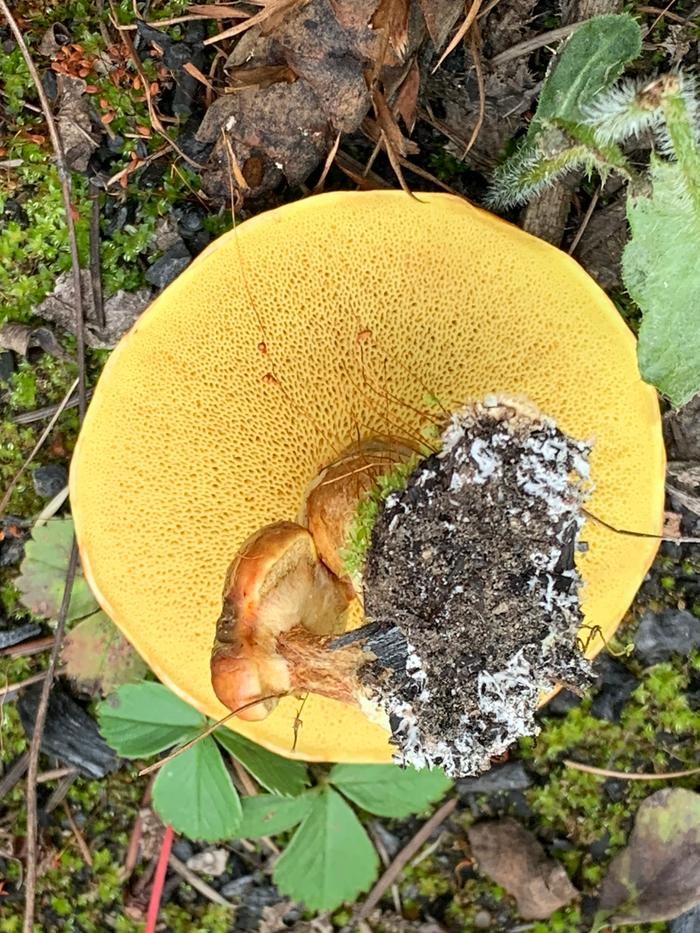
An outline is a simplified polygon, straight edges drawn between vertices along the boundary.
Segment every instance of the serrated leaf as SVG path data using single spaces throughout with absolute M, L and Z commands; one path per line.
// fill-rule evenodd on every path
M 154 808 L 164 823 L 172 825 L 175 830 L 195 840 L 216 841 L 229 838 L 237 832 L 242 818 L 241 802 L 222 759 L 218 746 L 211 738 L 207 736 L 185 752 L 175 757 L 162 766 L 154 783 L 152 792 Z
M 671 920 L 700 902 L 700 795 L 688 790 L 666 788 L 646 798 L 639 808 L 627 847 L 613 859 L 602 886 L 599 915 L 596 919 L 598 928 L 602 925 L 613 926 Z
M 141 758 L 156 754 L 172 746 L 193 739 L 206 725 L 206 719 L 194 709 L 182 701 L 163 685 L 149 682 L 136 685 L 125 685 L 98 706 L 98 716 L 101 733 L 110 746 L 121 756 L 127 758 Z
M 410 767 L 403 769 L 395 765 L 367 765 L 337 764 L 331 769 L 329 780 L 341 792 L 359 806 L 375 815 L 400 819 L 424 810 L 431 804 L 442 798 L 453 784 L 440 768 L 417 770 Z
M 303 820 L 309 813 L 313 800 L 312 795 L 304 794 L 298 797 L 281 797 L 275 794 L 247 797 L 242 800 L 243 819 L 237 830 L 237 836 L 250 839 L 280 833 L 292 828 Z
M 627 63 L 641 55 L 641 31 L 637 22 L 627 14 L 616 15 L 604 15 L 591 18 L 578 27 L 560 49 L 542 87 L 536 112 L 528 130 L 527 139 L 531 142 L 542 127 L 543 122 L 558 119 L 581 123 L 586 108 L 594 97 L 609 87 L 618 79 Z
M 105 696 L 124 684 L 142 681 L 149 668 L 105 613 L 98 611 L 77 624 L 66 636 L 61 654 L 66 674 L 84 689 Z
M 25 545 L 24 558 L 20 567 L 20 573 L 15 582 L 20 593 L 23 605 L 37 616 L 54 619 L 58 616 L 64 592 L 66 575 L 71 551 L 73 536 L 73 523 L 71 519 L 55 519 L 33 529 L 31 538 Z M 98 603 L 92 594 L 80 570 L 75 575 L 67 617 L 69 621 L 87 616 L 99 609 Z
M 213 734 L 218 742 L 237 759 L 264 788 L 273 793 L 285 796 L 297 796 L 310 784 L 307 766 L 300 762 L 282 758 L 240 735 L 229 730 L 219 729 Z
M 652 193 L 650 197 L 629 197 L 628 202 L 628 219 L 631 230 L 631 238 L 623 254 L 623 277 L 626 288 L 644 314 L 639 332 L 638 357 L 642 378 L 657 387 L 677 407 L 686 403 L 700 388 L 700 266 L 697 261 L 697 245 L 700 241 L 700 209 L 686 193 L 679 165 L 653 159 L 651 166 Z
M 333 789 L 328 788 L 313 798 L 310 812 L 291 840 L 276 864 L 273 877 L 280 892 L 302 903 L 311 910 L 333 910 L 346 901 L 351 902 L 362 892 L 368 889 L 377 876 L 379 861 L 375 850 L 351 807 Z

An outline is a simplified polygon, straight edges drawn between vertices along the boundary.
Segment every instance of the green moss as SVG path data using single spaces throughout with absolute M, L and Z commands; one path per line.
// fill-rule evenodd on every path
M 348 529 L 345 546 L 341 553 L 344 571 L 354 580 L 361 575 L 366 555 L 371 539 L 371 534 L 382 504 L 392 493 L 402 490 L 406 485 L 411 474 L 415 469 L 419 461 L 418 456 L 414 456 L 404 463 L 399 463 L 390 471 L 378 477 L 372 489 L 360 500 L 354 517 Z

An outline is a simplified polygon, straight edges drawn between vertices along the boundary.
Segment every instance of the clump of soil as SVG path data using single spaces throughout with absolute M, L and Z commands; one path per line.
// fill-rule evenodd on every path
M 450 775 L 465 775 L 486 769 L 492 757 L 502 753 L 518 736 L 537 733 L 534 715 L 540 694 L 560 682 L 578 691 L 589 682 L 591 674 L 575 642 L 582 618 L 579 602 L 580 578 L 574 566 L 575 551 L 584 547 L 577 539 L 583 523 L 582 506 L 589 490 L 588 444 L 569 438 L 530 404 L 491 397 L 453 416 L 443 436 L 441 451 L 421 462 L 402 491 L 388 497 L 374 526 L 363 579 L 365 613 L 369 621 L 399 628 L 408 643 L 406 667 L 397 671 L 370 663 L 359 676 L 389 717 L 398 760 L 418 767 L 441 765 Z

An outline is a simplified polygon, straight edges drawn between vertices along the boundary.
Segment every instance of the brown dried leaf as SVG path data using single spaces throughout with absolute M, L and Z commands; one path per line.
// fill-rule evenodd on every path
M 404 136 L 392 111 L 388 105 L 384 96 L 378 87 L 373 87 L 372 92 L 372 102 L 375 110 L 377 127 L 383 133 L 387 148 L 387 153 L 391 159 L 390 148 L 397 154 L 405 158 L 410 154 L 417 154 L 420 150 L 415 143 Z
M 261 0 L 263 8 L 260 12 L 250 17 L 241 23 L 205 40 L 203 44 L 207 45 L 233 37 L 255 26 L 262 26 L 267 31 L 276 27 L 284 16 L 300 4 L 308 0 Z
M 24 324 L 9 322 L 0 327 L 0 348 L 13 351 L 22 356 L 26 356 L 30 348 L 38 347 L 46 353 L 58 359 L 65 361 L 71 361 L 71 356 L 61 347 L 52 331 L 47 327 L 34 327 Z
M 297 78 L 296 73 L 287 65 L 263 65 L 265 66 L 241 67 L 235 67 L 228 70 L 227 74 L 232 81 L 233 86 L 226 89 L 226 93 L 231 93 L 246 87 L 266 88 L 276 83 L 293 83 Z
M 700 902 L 700 794 L 680 788 L 667 788 L 654 793 L 640 805 L 627 847 L 614 858 L 603 883 L 595 929 L 601 930 L 610 925 L 635 924 L 671 920 Z
M 240 8 L 223 4 L 190 4 L 187 8 L 188 13 L 198 14 L 209 17 L 213 19 L 225 19 L 230 18 L 235 19 L 248 18 L 248 14 L 243 12 Z
M 415 123 L 418 97 L 420 86 L 420 71 L 414 58 L 396 96 L 393 109 L 402 119 L 409 133 L 413 130 Z
M 436 72 L 452 51 L 457 48 L 460 43 L 466 36 L 472 25 L 475 21 L 480 9 L 482 0 L 472 0 L 472 3 L 464 20 L 441 55 L 433 69 Z
M 62 658 L 67 675 L 87 692 L 105 696 L 124 684 L 142 681 L 147 671 L 147 666 L 104 612 L 98 611 L 77 624 L 66 636 L 62 649 Z
M 418 4 L 421 10 L 426 26 L 434 47 L 437 51 L 442 47 L 459 16 L 464 10 L 464 0 L 418 0 Z
M 520 916 L 524 919 L 547 919 L 557 910 L 577 898 L 580 894 L 571 883 L 563 867 L 547 857 L 539 842 L 514 819 L 505 818 L 500 820 L 478 823 L 468 830 L 469 841 L 480 870 L 515 898 Z
M 370 20 L 372 28 L 383 32 L 383 41 L 391 46 L 398 56 L 400 60 L 404 59 L 408 50 L 408 28 L 410 5 L 410 0 L 379 0 L 379 4 Z M 383 63 L 385 55 L 381 55 L 378 61 L 379 68 Z

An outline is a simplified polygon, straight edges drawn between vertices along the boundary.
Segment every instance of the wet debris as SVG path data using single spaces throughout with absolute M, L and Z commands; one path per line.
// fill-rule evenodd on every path
M 524 920 L 545 920 L 557 910 L 579 897 L 579 892 L 571 883 L 562 865 L 549 858 L 536 838 L 512 818 L 507 817 L 501 820 L 478 823 L 470 828 L 467 833 L 472 852 L 477 861 L 479 870 L 505 889 L 516 900 L 518 912 Z
M 68 470 L 63 464 L 55 463 L 37 467 L 32 473 L 32 482 L 36 493 L 40 498 L 52 499 L 62 491 L 68 484 Z
M 358 676 L 375 703 L 388 715 L 397 761 L 422 767 L 440 764 L 453 777 L 481 772 L 518 737 L 538 733 L 535 715 L 540 694 L 561 681 L 579 691 L 592 680 L 575 640 L 582 618 L 578 596 L 580 579 L 573 564 L 588 486 L 588 444 L 565 437 L 552 421 L 523 403 L 491 397 L 454 415 L 442 438 L 442 450 L 419 464 L 402 492 L 393 493 L 386 501 L 375 524 L 363 576 L 365 615 L 374 622 L 398 628 L 407 641 L 407 659 L 402 672 L 369 663 Z

